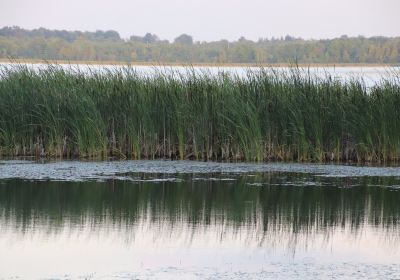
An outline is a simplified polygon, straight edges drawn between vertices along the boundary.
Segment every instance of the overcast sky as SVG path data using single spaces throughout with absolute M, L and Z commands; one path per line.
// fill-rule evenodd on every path
M 53 29 L 80 30 L 84 31 L 107 30 L 117 30 L 125 39 L 132 35 L 143 35 L 147 32 L 155 33 L 162 39 L 172 39 L 183 33 L 191 34 L 195 40 L 206 41 L 224 39 L 235 40 L 242 36 L 254 40 L 267 37 L 279 37 L 287 34 L 298 37 L 319 39 L 337 37 L 343 34 L 354 36 L 360 35 L 369 36 L 379 35 L 392 36 L 400 36 L 400 0 L 67 0 L 0 0 L 0 26 L 18 26 L 30 29 L 41 27 Z

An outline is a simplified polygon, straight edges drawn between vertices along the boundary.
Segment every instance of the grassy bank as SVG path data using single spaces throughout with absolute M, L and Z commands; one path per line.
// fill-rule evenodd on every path
M 0 73 L 0 152 L 2 156 L 17 156 L 28 155 L 54 157 L 87 157 L 104 158 L 110 156 L 122 158 L 169 158 L 209 160 L 247 160 L 251 161 L 272 160 L 317 161 L 396 161 L 400 159 L 400 79 L 398 75 L 382 81 L 368 91 L 362 80 L 355 80 L 344 83 L 332 79 L 328 76 L 322 79 L 303 73 L 295 67 L 290 73 L 261 68 L 242 77 L 225 74 L 215 75 L 204 73 L 200 74 L 188 68 L 186 73 L 160 72 L 155 75 L 144 77 L 128 67 L 101 73 L 96 72 L 84 73 L 77 70 L 65 70 L 54 65 L 50 65 L 45 69 L 36 72 L 24 66 L 2 67 Z

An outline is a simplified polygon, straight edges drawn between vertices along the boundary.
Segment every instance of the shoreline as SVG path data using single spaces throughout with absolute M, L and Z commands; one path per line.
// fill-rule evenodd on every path
M 370 68 L 383 67 L 400 67 L 399 64 L 366 63 L 300 63 L 296 64 L 286 63 L 199 63 L 165 62 L 141 62 L 129 61 L 125 62 L 121 61 L 91 61 L 69 60 L 52 60 L 30 59 L 12 59 L 0 58 L 0 63 L 43 64 L 49 64 L 53 65 L 55 64 L 88 65 L 97 65 L 124 66 L 128 65 L 135 66 L 144 66 L 155 67 L 159 66 L 170 67 L 214 67 L 218 68 L 220 67 L 224 68 L 245 67 L 276 67 L 274 68 L 297 66 L 301 68 L 307 68 L 311 67 L 315 68 L 338 67 L 366 67 Z

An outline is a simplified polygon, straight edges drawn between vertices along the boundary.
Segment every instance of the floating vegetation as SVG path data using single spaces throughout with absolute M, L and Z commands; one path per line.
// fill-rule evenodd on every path
M 245 76 L 224 73 L 214 74 L 189 68 L 184 73 L 171 70 L 157 71 L 152 75 L 141 75 L 132 67 L 98 70 L 65 69 L 56 65 L 49 65 L 36 71 L 24 65 L 4 66 L 0 69 L 0 155 L 5 156 L 25 156 L 71 158 L 105 158 L 110 157 L 140 159 L 168 158 L 173 159 L 269 161 L 363 161 L 376 162 L 399 161 L 400 154 L 400 78 L 398 73 L 393 73 L 368 89 L 362 79 L 337 80 L 327 74 L 322 79 L 296 67 L 283 71 L 266 68 L 248 70 Z

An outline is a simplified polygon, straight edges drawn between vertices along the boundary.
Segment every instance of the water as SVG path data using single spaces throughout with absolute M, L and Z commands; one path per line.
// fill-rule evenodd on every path
M 365 67 L 361 66 L 345 67 L 334 67 L 311 67 L 301 68 L 304 74 L 308 73 L 324 79 L 328 74 L 334 79 L 345 81 L 353 79 L 363 79 L 367 87 L 370 87 L 382 80 L 382 78 L 391 79 L 400 75 L 400 66 L 377 66 Z M 221 72 L 235 74 L 242 76 L 246 75 L 247 70 L 258 71 L 259 67 L 208 67 L 196 66 L 192 69 L 198 73 L 207 73 L 216 75 Z M 187 67 L 179 66 L 144 66 L 132 65 L 131 67 L 138 73 L 142 75 L 153 75 L 159 72 L 174 72 L 184 74 L 187 72 Z M 59 64 L 59 66 L 65 69 L 70 69 L 77 70 L 88 73 L 92 71 L 97 71 L 101 72 L 112 71 L 116 69 L 120 69 L 127 66 L 109 65 L 88 65 L 66 64 Z M 46 64 L 29 64 L 28 62 L 27 66 L 37 70 L 48 67 Z M 275 69 L 275 71 L 288 72 L 290 68 L 284 67 L 269 68 L 271 69 Z M 16 65 L 12 63 L 0 63 L 0 67 L 12 67 Z
M 250 279 L 400 279 L 400 167 L 363 167 L 342 165 L 214 163 L 184 161 L 50 162 L 19 161 L 0 161 L 0 279 Z

